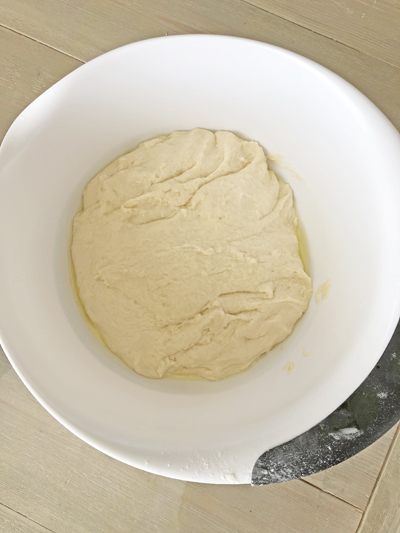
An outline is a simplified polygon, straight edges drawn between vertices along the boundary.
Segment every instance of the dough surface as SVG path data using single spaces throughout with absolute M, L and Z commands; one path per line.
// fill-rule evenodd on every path
M 268 167 L 263 149 L 255 142 L 248 142 L 227 131 L 211 132 L 202 128 L 188 131 L 178 131 L 143 142 L 135 149 L 114 161 L 89 182 L 83 194 L 83 209 L 75 218 L 73 227 L 72 256 L 79 295 L 87 314 L 111 351 L 139 374 L 154 379 L 178 373 L 194 374 L 212 380 L 218 380 L 242 371 L 290 334 L 295 324 L 307 308 L 312 291 L 311 280 L 305 272 L 298 251 L 297 220 L 291 187 L 280 181 Z

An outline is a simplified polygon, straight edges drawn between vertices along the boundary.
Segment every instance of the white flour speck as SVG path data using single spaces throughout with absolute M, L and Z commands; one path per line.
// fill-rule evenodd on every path
M 328 434 L 331 436 L 336 440 L 344 439 L 349 440 L 360 436 L 363 432 L 363 431 L 353 427 L 354 428 L 345 428 L 341 429 L 336 432 Z
M 236 477 L 235 473 L 225 473 L 224 475 L 224 479 L 229 483 L 235 483 L 235 485 L 238 481 L 237 477 Z

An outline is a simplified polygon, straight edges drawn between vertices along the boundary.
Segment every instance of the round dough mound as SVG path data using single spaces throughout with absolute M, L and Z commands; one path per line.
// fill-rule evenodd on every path
M 189 131 L 178 131 L 143 142 L 137 148 L 114 161 L 90 181 L 83 194 L 83 209 L 74 219 L 72 255 L 80 298 L 88 315 L 111 351 L 139 374 L 152 378 L 164 377 L 176 373 L 193 374 L 212 380 L 218 380 L 242 371 L 291 333 L 296 322 L 306 310 L 312 291 L 311 280 L 305 272 L 299 254 L 296 234 L 297 220 L 291 187 L 279 180 L 268 168 L 265 154 L 257 142 L 248 142 L 227 131 L 211 132 L 202 128 Z

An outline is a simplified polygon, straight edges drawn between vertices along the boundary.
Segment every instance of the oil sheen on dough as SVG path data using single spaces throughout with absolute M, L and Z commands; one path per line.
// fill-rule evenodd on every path
M 138 373 L 149 378 L 161 378 L 175 373 L 196 375 L 211 380 L 218 380 L 242 371 L 290 334 L 295 324 L 307 308 L 312 291 L 311 279 L 304 271 L 299 254 L 296 228 L 298 224 L 290 186 L 280 181 L 268 167 L 263 149 L 255 142 L 248 142 L 229 132 L 196 129 L 189 131 L 178 131 L 141 143 L 137 148 L 114 161 L 89 182 L 83 194 L 83 209 L 75 218 L 73 227 L 72 256 L 80 299 L 88 315 L 111 351 Z

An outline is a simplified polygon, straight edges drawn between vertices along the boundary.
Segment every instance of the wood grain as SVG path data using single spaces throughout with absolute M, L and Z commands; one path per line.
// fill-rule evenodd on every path
M 324 491 L 334 495 L 350 503 L 361 510 L 365 510 L 376 481 L 385 459 L 397 428 L 397 425 L 372 445 L 355 456 L 348 460 L 336 466 L 304 479 Z
M 62 77 L 83 63 L 6 29 L 0 27 L 0 50 L 7 50 L 7 53 L 0 54 L 0 139 L 1 141 L 12 122 L 29 103 Z
M 400 84 L 400 70 L 390 65 L 298 25 L 239 0 L 193 0 L 159 0 L 151 2 L 140 0 L 120 0 L 113 2 L 106 0 L 90 0 L 83 2 L 75 0 L 43 0 L 36 2 L 29 0 L 0 0 L 0 23 L 81 60 L 86 61 L 102 53 L 122 45 L 142 39 L 168 34 L 197 33 L 209 33 L 233 35 L 255 39 L 277 45 L 299 53 L 322 64 L 348 80 L 368 96 L 391 120 L 400 130 L 400 98 L 398 88 Z
M 49 533 L 50 530 L 33 522 L 22 515 L 0 504 L 0 533 Z
M 357 533 L 400 533 L 400 527 L 400 431 L 398 430 L 390 452 L 381 473 L 360 527 Z
M 400 2 L 396 0 L 321 0 L 317 2 L 313 0 L 282 0 L 278 2 L 273 0 L 244 0 L 247 2 L 269 12 L 284 18 L 320 34 L 326 36 L 395 66 L 400 67 Z
M 205 485 L 172 480 L 143 472 L 118 462 L 90 447 L 66 430 L 39 405 L 20 381 L 2 353 L 0 359 L 0 480 L 0 502 L 56 533 L 107 533 L 111 532 L 170 533 L 203 533 L 207 531 L 215 533 L 351 533 L 356 531 L 361 518 L 361 511 L 350 505 L 301 481 L 266 487 Z

